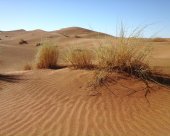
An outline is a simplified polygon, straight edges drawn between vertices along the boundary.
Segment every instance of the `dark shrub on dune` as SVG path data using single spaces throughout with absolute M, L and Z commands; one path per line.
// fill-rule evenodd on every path
M 21 39 L 19 42 L 19 44 L 27 44 L 29 43 L 25 40 Z

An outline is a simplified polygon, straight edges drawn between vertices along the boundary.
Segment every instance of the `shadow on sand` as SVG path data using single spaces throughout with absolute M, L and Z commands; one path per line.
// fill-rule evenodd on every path
M 154 81 L 160 84 L 170 87 L 170 76 L 169 75 L 155 74 L 152 76 L 153 81 Z
M 18 75 L 14 75 L 4 74 L 0 74 L 0 83 L 1 81 L 6 82 L 15 83 L 21 80 L 20 76 L 21 77 L 22 76 Z

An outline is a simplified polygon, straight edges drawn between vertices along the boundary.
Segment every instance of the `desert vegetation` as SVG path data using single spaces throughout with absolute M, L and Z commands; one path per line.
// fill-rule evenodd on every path
M 42 45 L 42 43 L 36 43 L 36 45 L 37 47 Z
M 131 75 L 136 75 L 137 77 L 139 71 L 148 71 L 149 69 L 148 56 L 149 58 L 150 52 L 150 48 L 146 47 L 141 47 L 139 51 L 139 47 L 131 45 L 125 45 L 122 43 L 123 44 L 112 46 L 102 46 L 97 49 L 97 65 L 99 69 L 102 69 L 108 71 L 113 71 L 126 72 L 130 74 Z
M 67 63 L 68 63 L 73 67 L 77 69 L 89 69 L 93 68 L 92 59 L 93 61 L 93 53 L 92 51 L 88 49 L 74 48 L 70 48 L 65 52 L 64 59 Z
M 36 68 L 40 69 L 49 68 L 57 68 L 58 64 L 57 66 L 59 51 L 58 53 L 58 49 L 54 46 L 52 46 L 47 43 L 44 44 L 44 45 L 39 48 L 36 56 L 35 64 Z
M 151 67 L 150 64 L 152 49 L 149 45 L 146 45 L 147 41 L 142 38 L 142 33 L 143 29 L 138 28 L 133 31 L 128 36 L 124 27 L 121 27 L 119 35 L 115 38 L 110 37 L 106 37 L 102 39 L 98 47 L 94 49 L 90 49 L 77 47 L 72 47 L 65 50 L 63 54 L 64 54 L 62 59 L 67 63 L 66 65 L 75 69 L 81 69 L 94 70 L 94 77 L 92 81 L 90 81 L 90 87 L 94 89 L 94 90 L 101 86 L 105 86 L 109 83 L 114 82 L 116 83 L 116 80 L 114 78 L 113 73 L 124 74 L 129 76 L 134 77 L 144 82 L 146 86 L 145 91 L 145 98 L 150 91 L 149 83 L 154 82 L 161 85 L 160 80 L 158 81 L 155 77 L 156 74 Z M 59 51 L 55 46 L 51 46 L 48 42 L 39 47 L 36 57 L 35 62 L 35 67 L 39 69 L 55 68 L 59 67 L 58 63 Z M 24 68 L 24 70 L 31 70 L 33 67 L 27 64 Z M 42 45 L 38 43 L 37 46 Z
M 28 44 L 28 42 L 26 40 L 22 39 L 19 41 L 19 44 L 22 44 L 20 45 L 24 44 Z
M 81 38 L 81 36 L 77 35 L 75 35 L 75 38 Z
M 107 44 L 108 40 L 106 39 L 107 43 L 106 44 L 102 42 L 99 47 L 96 51 L 96 64 L 97 68 L 95 72 L 94 77 L 90 82 L 90 86 L 94 89 L 95 89 L 102 86 L 107 86 L 108 83 L 119 83 L 113 78 L 113 73 L 125 74 L 129 76 L 134 77 L 140 80 L 144 83 L 146 87 L 143 89 L 145 92 L 145 96 L 147 99 L 147 94 L 150 93 L 150 82 L 153 82 L 157 84 L 165 84 L 159 80 L 158 82 L 155 71 L 151 68 L 149 60 L 151 59 L 152 48 L 150 48 L 150 46 L 145 45 L 145 41 L 141 39 L 141 29 L 133 31 L 133 33 L 128 37 L 126 36 L 125 31 L 122 27 L 121 29 L 120 36 L 115 40 L 113 41 L 109 39 L 109 41 L 110 45 Z M 138 92 L 138 90 L 134 90 L 131 94 Z M 122 87 L 129 88 L 125 86 L 124 86 Z
M 27 63 L 27 64 L 24 65 L 24 70 L 32 70 L 33 68 L 33 66 L 32 65 Z

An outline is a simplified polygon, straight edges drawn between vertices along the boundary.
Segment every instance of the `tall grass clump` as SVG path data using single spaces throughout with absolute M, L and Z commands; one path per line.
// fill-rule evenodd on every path
M 24 65 L 24 70 L 32 70 L 33 68 L 33 66 L 32 65 L 27 63 L 27 64 Z
M 28 44 L 28 42 L 26 40 L 22 39 L 19 41 L 19 44 Z
M 149 64 L 149 62 L 151 55 L 151 50 L 152 52 L 151 47 L 146 45 L 146 41 L 142 38 L 142 30 L 145 28 L 139 29 L 140 28 L 135 29 L 128 37 L 126 32 L 124 28 L 125 27 L 121 27 L 119 36 L 115 37 L 117 38 L 112 38 L 104 39 L 104 42 L 101 42 L 99 48 L 96 49 L 96 54 L 97 72 L 96 71 L 93 79 L 90 83 L 92 90 L 98 88 L 96 87 L 105 86 L 107 89 L 108 83 L 118 83 L 112 76 L 113 72 L 127 74 L 128 76 L 132 76 L 144 82 L 146 86 L 145 91 L 145 98 L 150 91 L 149 81 L 155 81 L 153 73 Z M 122 86 L 129 89 L 129 88 L 123 85 L 120 86 Z M 115 94 L 109 89 L 111 93 Z
M 55 46 L 52 46 L 46 43 L 47 44 L 45 44 L 39 48 L 36 56 L 36 64 L 35 62 L 36 68 L 41 69 L 51 68 L 55 68 L 57 67 L 57 63 L 59 54 L 59 52 L 56 48 Z
M 73 67 L 77 69 L 89 69 L 93 68 L 92 59 L 93 61 L 93 56 L 92 51 L 88 49 L 78 48 L 69 48 L 66 52 L 64 56 L 65 61 L 71 65 Z
M 139 76 L 140 72 L 148 72 L 150 69 L 149 62 L 148 64 L 150 53 L 150 49 L 145 47 L 141 47 L 141 48 L 133 46 L 123 45 L 118 45 L 116 46 L 107 46 L 99 47 L 99 49 L 97 49 L 97 61 L 99 69 L 103 69 L 110 72 L 115 71 L 121 72 L 125 72 L 131 75 L 134 75 Z
M 143 40 L 139 37 L 140 35 L 141 29 L 139 30 L 134 30 L 133 33 L 128 38 L 125 34 L 126 31 L 122 28 L 121 29 L 120 36 L 114 40 L 114 44 L 113 45 L 111 41 L 110 43 L 112 44 L 105 46 L 100 46 L 97 50 L 96 52 L 97 56 L 97 64 L 99 68 L 99 69 L 103 69 L 107 71 L 110 71 L 125 72 L 131 75 L 134 75 L 141 78 L 148 78 L 146 77 L 150 75 L 150 67 L 148 61 L 149 63 L 150 52 L 151 54 L 151 49 L 150 47 L 142 46 L 145 44 Z

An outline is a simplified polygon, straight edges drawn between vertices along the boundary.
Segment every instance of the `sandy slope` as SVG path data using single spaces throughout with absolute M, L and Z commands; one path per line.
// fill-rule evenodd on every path
M 3 72 L 17 70 L 22 70 L 25 64 L 32 62 L 33 59 L 34 61 L 36 51 L 37 49 L 33 47 L 29 47 L 15 46 L 10 45 L 0 44 L 0 66 L 1 64 L 0 70 L 1 74 Z
M 170 93 L 164 88 L 160 88 L 153 84 L 153 91 L 148 97 L 150 105 L 143 96 L 143 93 L 138 93 L 134 95 L 127 97 L 128 89 L 121 86 L 120 83 L 137 90 L 144 87 L 142 83 L 134 79 L 120 76 L 118 83 L 109 87 L 118 96 L 114 96 L 110 91 L 105 88 L 101 89 L 103 90 L 102 95 L 93 96 L 89 96 L 89 91 L 87 88 L 87 83 L 92 77 L 92 72 L 79 70 L 61 69 L 56 71 L 52 70 L 33 71 L 16 73 L 14 74 L 19 76 L 20 80 L 14 80 L 17 82 L 8 82 L 0 81 L 1 85 L 0 98 L 0 136 L 114 136 L 112 135 L 121 136 L 166 136 L 170 135 Z

